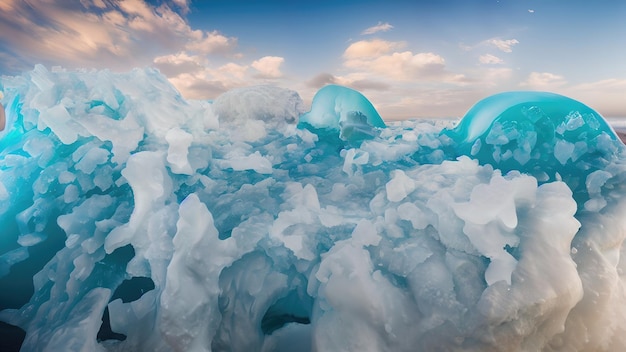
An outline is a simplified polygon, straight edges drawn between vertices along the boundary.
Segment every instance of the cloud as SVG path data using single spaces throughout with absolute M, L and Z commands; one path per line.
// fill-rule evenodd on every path
M 534 13 L 536 11 L 532 9 L 528 9 L 529 14 L 530 13 Z
M 565 85 L 567 82 L 564 77 L 559 75 L 547 72 L 532 72 L 525 81 L 519 84 L 523 87 L 528 87 L 534 89 L 553 89 Z
M 484 54 L 486 55 L 481 55 L 479 58 L 479 62 L 482 64 L 502 64 L 503 62 L 504 61 L 500 58 L 490 54 Z
M 81 0 L 80 2 L 39 0 L 26 1 L 2 0 L 0 15 L 0 42 L 4 48 L 11 48 L 11 54 L 20 57 L 21 67 L 7 67 L 5 63 L 0 63 L 0 70 L 14 72 L 29 68 L 35 63 L 42 63 L 50 65 L 62 65 L 68 68 L 106 68 L 124 70 L 137 66 L 143 66 L 151 63 L 155 57 L 186 51 L 192 54 L 221 54 L 230 53 L 237 47 L 237 38 L 227 37 L 215 31 L 193 30 L 181 14 L 189 10 L 189 1 L 185 0 L 160 1 L 158 5 L 142 0 Z M 8 53 L 8 49 L 0 49 L 0 52 Z
M 373 34 L 379 32 L 385 32 L 390 30 L 395 27 L 386 22 L 385 23 L 379 22 L 378 21 L 378 24 L 374 26 L 368 28 L 364 30 L 361 34 L 364 35 L 368 35 Z
M 252 62 L 251 66 L 260 73 L 256 76 L 259 78 L 270 78 L 270 79 L 282 77 L 282 73 L 280 70 L 280 66 L 284 63 L 285 59 L 281 57 L 271 56 L 266 56 Z
M 335 76 L 329 73 L 322 73 L 317 75 L 305 84 L 309 87 L 318 89 L 329 84 L 336 84 L 346 86 L 360 91 L 371 90 L 375 90 L 382 91 L 390 89 L 390 84 L 383 82 L 362 78 L 362 75 L 358 74 L 354 74 L 346 76 Z
M 396 52 L 386 55 L 381 55 L 377 57 L 355 58 L 348 59 L 344 62 L 344 66 L 351 69 L 359 70 L 373 73 L 397 80 L 409 80 L 419 78 L 428 78 L 434 76 L 438 76 L 444 72 L 445 60 L 439 55 L 432 53 L 419 53 L 415 54 L 409 51 Z
M 365 40 L 352 43 L 344 52 L 343 57 L 346 59 L 371 58 L 386 54 L 394 50 L 402 48 L 406 45 L 404 42 L 393 42 L 376 39 L 371 40 Z
M 578 84 L 570 87 L 564 87 L 564 89 L 558 90 L 559 93 L 564 94 L 580 101 L 595 109 L 601 114 L 606 117 L 626 117 L 626 104 L 624 104 L 624 91 L 626 91 L 626 79 L 611 78 L 603 80 Z
M 190 55 L 184 51 L 177 54 L 158 57 L 154 60 L 154 65 L 164 73 L 172 84 L 178 89 L 185 98 L 192 99 L 213 99 L 223 92 L 234 88 L 267 83 L 267 79 L 277 79 L 283 76 L 280 67 L 284 62 L 284 57 L 266 56 L 247 64 L 228 62 L 217 67 L 202 56 Z
M 502 39 L 488 39 L 490 40 L 486 40 L 487 44 L 494 46 L 503 52 L 508 53 L 512 52 L 512 47 L 520 42 L 516 39 L 500 40 Z
M 153 62 L 154 66 L 160 70 L 160 72 L 169 77 L 174 77 L 184 73 L 196 73 L 202 71 L 207 63 L 207 61 L 201 57 L 197 56 L 190 56 L 185 52 L 181 52 L 176 54 L 170 55 L 160 56 L 154 59 Z
M 230 38 L 223 35 L 217 31 L 206 32 L 198 31 L 194 31 L 194 35 L 199 38 L 189 41 L 185 47 L 185 49 L 195 52 L 206 54 L 220 53 L 224 54 L 232 51 L 237 45 L 237 38 L 231 37 Z
M 214 99 L 228 90 L 236 87 L 219 80 L 213 80 L 208 77 L 201 77 L 194 75 L 185 74 L 178 77 L 171 79 L 170 80 L 174 86 L 178 89 L 185 98 L 190 99 Z
M 185 14 L 189 12 L 189 2 L 191 1 L 185 0 L 172 0 L 173 3 L 180 9 L 183 14 Z
M 4 1 L 0 2 L 0 10 L 3 11 L 11 11 L 15 10 L 16 6 L 17 6 L 18 0 L 2 0 Z
M 462 75 L 453 75 L 445 70 L 445 61 L 443 57 L 432 52 L 416 53 L 409 51 L 396 51 L 406 46 L 406 42 L 396 42 L 374 39 L 359 41 L 351 44 L 346 48 L 343 54 L 344 61 L 343 66 L 354 74 L 360 74 L 362 79 L 370 79 L 378 77 L 373 80 L 379 82 L 380 78 L 400 81 L 421 80 L 430 80 L 437 79 L 449 82 L 463 80 Z
M 231 62 L 221 66 L 216 70 L 219 72 L 227 76 L 233 77 L 240 80 L 244 80 L 249 67 L 246 65 L 242 65 Z
M 213 69 L 205 67 L 202 71 L 191 73 L 184 72 L 168 79 L 181 93 L 186 99 L 213 99 L 227 90 L 247 85 L 246 81 L 237 76 L 237 72 L 231 67 L 225 65 L 217 69 Z
M 320 88 L 326 85 L 331 84 L 336 84 L 337 82 L 337 78 L 333 75 L 329 73 L 320 73 L 308 81 L 306 83 L 307 86 L 313 88 Z
M 361 80 L 355 80 L 349 84 L 350 87 L 357 90 L 372 90 L 385 91 L 391 88 L 390 84 L 382 82 L 371 80 L 363 79 Z

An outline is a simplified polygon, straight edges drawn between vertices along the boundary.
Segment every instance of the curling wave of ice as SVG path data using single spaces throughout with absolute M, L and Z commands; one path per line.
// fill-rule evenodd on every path
M 39 65 L 30 73 L 0 80 L 8 127 L 0 135 L 0 320 L 26 330 L 22 350 L 149 351 L 488 351 L 617 351 L 626 347 L 623 241 L 626 235 L 624 147 L 600 115 L 579 102 L 547 93 L 505 93 L 479 102 L 456 127 L 415 120 L 386 126 L 369 101 L 359 93 L 336 85 L 322 89 L 305 115 L 298 93 L 274 87 L 253 87 L 227 92 L 213 102 L 185 101 L 158 72 L 148 69 L 126 73 L 49 71 Z

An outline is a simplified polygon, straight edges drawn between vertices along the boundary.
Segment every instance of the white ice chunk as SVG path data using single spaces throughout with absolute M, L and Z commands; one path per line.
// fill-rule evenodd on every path
M 559 140 L 555 143 L 554 150 L 554 155 L 557 160 L 564 166 L 572 156 L 572 154 L 575 148 L 575 145 L 571 143 L 564 140 Z
M 257 151 L 251 154 L 243 156 L 233 156 L 228 159 L 219 161 L 215 160 L 220 164 L 222 168 L 231 168 L 236 171 L 253 170 L 258 173 L 263 174 L 270 174 L 273 172 L 272 163 L 265 157 L 261 155 L 259 151 Z
M 167 270 L 167 281 L 161 297 L 162 309 L 159 322 L 166 341 L 174 350 L 189 351 L 209 351 L 212 339 L 219 325 L 221 315 L 219 311 L 218 299 L 221 289 L 216 283 L 222 270 L 239 257 L 239 251 L 233 239 L 220 240 L 211 215 L 207 208 L 198 198 L 196 194 L 191 194 L 180 204 L 176 235 L 173 240 L 174 244 L 174 253 Z
M 71 184 L 66 187 L 64 192 L 63 197 L 64 202 L 69 204 L 78 200 L 80 195 L 78 187 L 75 185 Z
M 599 196 L 602 188 L 605 184 L 613 175 L 606 171 L 602 170 L 598 170 L 593 172 L 588 175 L 585 182 L 587 190 L 590 196 L 590 197 Z
M 361 165 L 367 164 L 369 160 L 369 153 L 356 149 L 352 148 L 345 152 L 344 160 L 343 171 L 351 177 L 354 173 L 354 169 Z
M 414 191 L 416 187 L 414 180 L 409 177 L 401 170 L 395 170 L 391 172 L 392 178 L 386 185 L 387 199 L 391 202 L 397 202 L 401 201 Z
M 13 250 L 7 252 L 1 255 L 0 256 L 0 278 L 3 277 L 9 273 L 12 266 L 29 258 L 29 253 L 27 247 L 20 247 Z
M 117 121 L 103 115 L 91 114 L 78 122 L 90 133 L 103 141 L 108 141 L 112 142 L 112 161 L 118 163 L 126 160 L 130 155 L 130 153 L 136 149 L 143 138 L 145 130 L 136 120 L 134 113 L 130 112 L 123 120 Z
M 498 174 L 494 174 L 490 181 L 490 183 L 476 186 L 471 194 L 470 201 L 466 203 L 461 203 L 454 205 L 454 209 L 457 215 L 466 221 L 474 224 L 483 225 L 495 220 L 499 219 L 507 228 L 512 229 L 516 227 L 518 223 L 516 211 L 516 204 L 520 202 L 532 202 L 537 184 L 536 179 L 531 177 L 520 177 L 508 180 Z
M 354 244 L 358 246 L 363 246 L 378 245 L 378 244 L 382 238 L 377 232 L 374 224 L 367 220 L 364 219 L 359 222 L 355 228 L 352 233 L 352 239 Z
M 92 174 L 96 168 L 96 167 L 105 163 L 108 161 L 110 153 L 109 151 L 101 148 L 93 148 L 88 151 L 80 160 L 75 166 L 76 169 L 81 171 L 86 174 Z
M 426 214 L 422 210 L 412 203 L 407 202 L 398 206 L 397 211 L 399 218 L 401 219 L 410 221 L 414 229 L 424 229 L 429 224 L 429 220 Z
M 191 175 L 193 172 L 192 168 L 188 160 L 188 152 L 193 140 L 193 136 L 180 128 L 174 128 L 167 132 L 165 138 L 169 145 L 167 157 L 167 160 L 173 172 L 179 174 Z
M 74 128 L 72 128 L 72 118 L 65 107 L 59 104 L 51 108 L 47 109 L 41 111 L 39 116 L 40 120 L 40 124 L 38 128 L 43 131 L 48 126 L 60 140 L 65 144 L 72 144 L 77 140 L 78 134 Z
M 42 242 L 46 240 L 48 236 L 44 233 L 29 233 L 31 234 L 26 234 L 18 236 L 18 244 L 19 244 L 24 247 L 30 247 Z
M 134 207 L 133 212 L 128 223 L 122 226 L 116 228 L 106 237 L 105 246 L 107 253 L 110 253 L 116 249 L 130 243 L 137 230 L 145 221 L 148 215 L 162 202 L 164 197 L 168 197 L 172 186 L 172 182 L 165 169 L 163 154 L 158 152 L 141 152 L 131 156 L 128 161 L 126 168 L 121 172 L 133 190 L 134 202 Z
M 111 294 L 111 290 L 105 288 L 97 287 L 87 293 L 83 299 L 72 309 L 66 321 L 62 323 L 54 330 L 50 332 L 50 341 L 44 346 L 23 346 L 30 350 L 32 348 L 38 347 L 43 350 L 52 351 L 70 350 L 73 351 L 101 351 L 104 349 L 97 343 L 97 334 L 102 324 L 101 319 L 103 313 Z

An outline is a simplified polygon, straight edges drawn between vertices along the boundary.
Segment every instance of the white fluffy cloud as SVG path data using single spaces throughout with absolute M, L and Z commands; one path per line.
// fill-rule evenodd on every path
M 504 61 L 500 58 L 496 56 L 489 54 L 484 54 L 486 55 L 481 55 L 479 58 L 479 62 L 482 64 L 502 64 L 503 62 Z
M 360 41 L 350 44 L 343 53 L 343 67 L 349 70 L 349 76 L 360 75 L 359 80 L 364 80 L 368 82 L 380 82 L 389 85 L 385 80 L 405 82 L 410 81 L 437 81 L 449 83 L 460 83 L 466 78 L 461 74 L 452 74 L 445 69 L 445 59 L 440 55 L 430 52 L 414 53 L 408 50 L 398 51 L 406 46 L 406 42 L 396 42 L 374 39 Z
M 198 31 L 193 31 L 194 36 L 198 39 L 193 39 L 186 44 L 185 49 L 203 54 L 222 53 L 227 53 L 232 51 L 237 46 L 237 39 L 233 37 L 227 37 L 217 31 L 206 32 Z
M 532 72 L 525 81 L 524 81 L 519 85 L 523 87 L 528 87 L 532 89 L 541 89 L 545 90 L 550 89 L 554 89 L 562 86 L 566 84 L 567 82 L 564 77 L 559 75 L 547 72 Z
M 285 60 L 281 57 L 271 56 L 266 56 L 252 62 L 251 66 L 259 72 L 258 77 L 261 78 L 279 78 L 282 76 L 282 72 L 280 71 L 280 67 Z
M 488 41 L 487 39 L 487 44 L 494 46 L 503 52 L 508 53 L 512 52 L 512 47 L 520 42 L 516 39 L 510 39 L 506 40 L 498 39 L 489 39 Z
M 385 32 L 390 30 L 394 28 L 392 25 L 386 22 L 385 23 L 379 22 L 378 23 L 378 24 L 374 26 L 368 28 L 364 30 L 361 34 L 364 35 L 368 35 L 373 34 L 379 32 Z
M 237 43 L 236 38 L 227 37 L 215 31 L 194 30 L 181 15 L 189 9 L 187 0 L 162 1 L 158 6 L 143 0 L 82 0 L 78 2 L 59 2 L 44 0 L 21 1 L 3 0 L 0 6 L 0 41 L 7 43 L 13 54 L 20 57 L 23 67 L 4 67 L 18 71 L 31 67 L 32 63 L 62 64 L 67 67 L 108 68 L 125 70 L 137 66 L 149 64 L 156 57 L 186 50 L 194 54 L 226 53 L 235 50 Z
M 257 59 L 248 64 L 242 64 L 234 62 L 230 62 L 220 65 L 216 65 L 202 56 L 189 54 L 185 52 L 180 52 L 176 54 L 160 56 L 154 59 L 153 63 L 187 99 L 213 99 L 227 90 L 239 87 L 264 83 L 269 79 L 275 81 L 283 76 L 280 67 L 285 60 L 281 57 L 268 56 Z
M 407 43 L 401 42 L 393 42 L 376 39 L 368 40 L 358 41 L 348 46 L 343 55 L 344 59 L 356 59 L 377 57 L 389 53 L 394 50 L 403 48 Z
M 184 73 L 195 73 L 204 69 L 208 62 L 202 57 L 195 55 L 190 55 L 185 52 L 179 52 L 179 53 L 170 55 L 160 56 L 154 59 L 153 62 L 154 66 L 158 68 L 162 73 L 169 77 L 174 77 Z
M 37 62 L 52 65 L 62 65 L 67 68 L 107 68 L 115 70 L 128 70 L 137 66 L 155 66 L 188 98 L 211 99 L 228 89 L 262 82 L 260 78 L 264 79 L 281 77 L 280 65 L 284 62 L 283 58 L 269 56 L 253 61 L 249 58 L 245 63 L 237 52 L 237 38 L 227 36 L 215 30 L 200 30 L 192 28 L 184 16 L 189 10 L 190 0 L 159 0 L 158 5 L 146 0 L 82 0 L 74 2 L 68 1 L 33 0 L 28 2 L 13 0 L 0 0 L 0 42 L 8 43 L 12 51 L 6 52 L 0 49 L 0 59 L 17 57 L 21 60 L 2 60 L 4 70 L 22 71 Z
M 419 53 L 415 54 L 409 51 L 397 52 L 372 58 L 356 59 L 350 59 L 345 61 L 344 66 L 351 69 L 366 71 L 397 80 L 427 79 L 439 75 L 444 72 L 445 60 L 439 55 L 432 53 Z

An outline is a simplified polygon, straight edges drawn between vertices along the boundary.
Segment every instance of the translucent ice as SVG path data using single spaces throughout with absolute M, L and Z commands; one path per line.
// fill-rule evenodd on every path
M 382 119 L 370 101 L 360 93 L 356 91 L 346 87 L 334 85 L 327 85 L 318 91 L 313 99 L 311 110 L 300 117 L 300 123 L 309 125 L 315 128 L 321 128 L 332 129 L 340 131 L 342 139 L 355 140 L 366 138 L 371 138 L 374 134 L 373 127 L 381 128 L 386 126 Z
M 455 147 L 457 155 L 471 155 L 484 164 L 490 164 L 504 171 L 518 170 L 534 176 L 541 181 L 562 179 L 571 187 L 580 206 L 587 196 L 584 188 L 586 176 L 595 171 L 604 168 L 613 161 L 622 145 L 614 130 L 596 111 L 577 101 L 557 94 L 542 92 L 507 92 L 488 97 L 475 104 L 455 128 L 441 132 L 455 141 Z
M 7 126 L 0 136 L 0 319 L 27 332 L 21 350 L 144 351 L 540 351 L 620 351 L 626 349 L 626 310 L 624 244 L 626 233 L 626 168 L 624 147 L 601 116 L 577 101 L 547 93 L 506 93 L 480 101 L 455 128 L 446 122 L 421 120 L 385 124 L 365 96 L 344 87 L 328 86 L 316 94 L 311 111 L 304 114 L 298 93 L 277 87 L 248 87 L 227 92 L 213 102 L 184 100 L 162 75 L 150 68 L 126 73 L 49 71 L 40 65 L 21 76 L 1 78 Z

